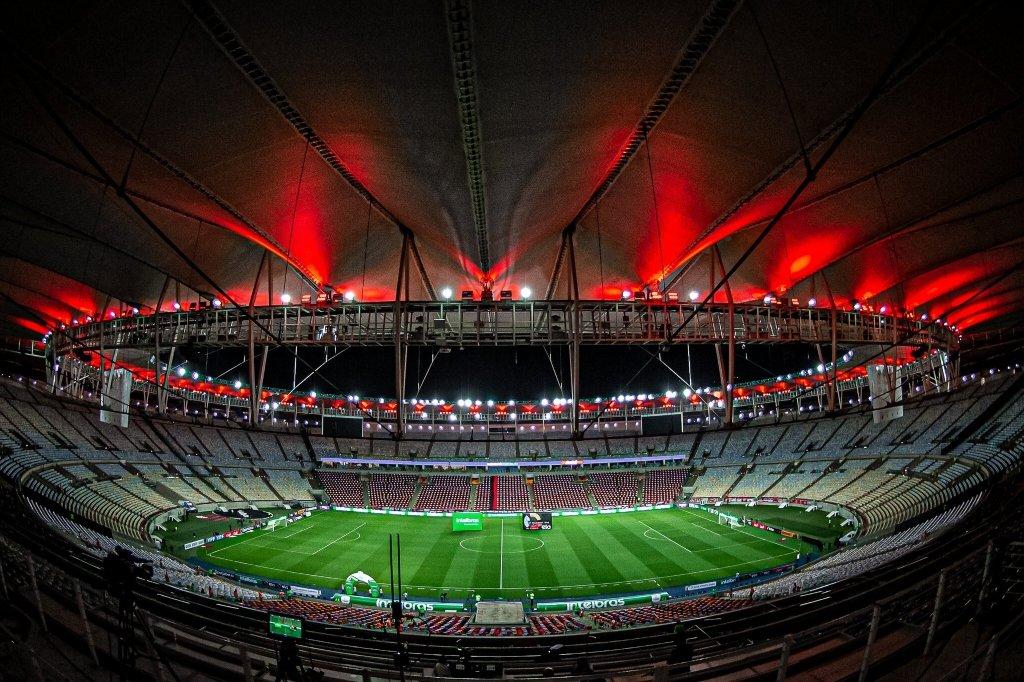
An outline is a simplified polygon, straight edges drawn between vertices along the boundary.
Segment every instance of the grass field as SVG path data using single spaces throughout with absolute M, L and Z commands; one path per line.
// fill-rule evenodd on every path
M 781 509 L 774 505 L 764 505 L 751 508 L 744 505 L 732 505 L 728 504 L 718 507 L 720 511 L 734 516 L 755 518 L 771 525 L 800 533 L 804 533 L 812 536 L 834 538 L 842 535 L 851 529 L 840 526 L 844 520 L 842 516 L 836 516 L 829 519 L 825 513 L 820 511 L 807 512 L 805 508 L 791 505 Z
M 402 534 L 402 574 L 406 590 L 413 596 L 434 597 L 443 590 L 459 601 L 469 594 L 517 599 L 532 589 L 539 598 L 582 596 L 636 592 L 701 582 L 783 564 L 814 548 L 799 541 L 749 527 L 733 529 L 719 523 L 713 515 L 689 508 L 600 515 L 555 517 L 552 531 L 522 531 L 519 517 L 486 518 L 484 531 L 452 533 L 450 518 L 397 516 L 333 511 L 317 511 L 311 517 L 274 531 L 260 531 L 220 541 L 195 553 L 200 559 L 222 568 L 291 583 L 338 589 L 349 574 L 362 570 L 384 584 L 388 578 L 388 533 Z

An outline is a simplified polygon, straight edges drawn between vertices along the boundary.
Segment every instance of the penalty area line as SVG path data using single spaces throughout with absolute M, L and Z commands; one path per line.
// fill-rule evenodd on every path
M 366 522 L 363 522 L 343 535 L 335 539 L 323 547 L 313 552 L 309 556 L 311 557 L 328 548 L 334 544 L 353 534 L 366 524 Z
M 693 551 L 676 541 L 670 538 L 662 532 L 654 528 L 646 523 L 642 521 L 637 521 L 642 525 L 649 529 L 651 531 L 661 536 L 661 538 L 668 541 L 672 543 L 691 554 L 693 553 Z

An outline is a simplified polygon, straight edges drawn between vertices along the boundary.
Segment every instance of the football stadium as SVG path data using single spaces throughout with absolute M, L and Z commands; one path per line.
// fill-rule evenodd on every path
M 242 3 L 224 0 L 64 3 L 44 1 L 4 7 L 0 209 L 0 679 L 5 680 L 577 680 L 1018 680 L 1024 660 L 1024 63 L 1013 3 L 904 0 L 889 3 L 744 0 L 555 2 Z

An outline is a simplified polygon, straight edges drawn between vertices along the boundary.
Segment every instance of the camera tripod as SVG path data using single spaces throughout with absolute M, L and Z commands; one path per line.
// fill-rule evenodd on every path
M 277 671 L 275 682 L 313 682 L 317 680 L 323 680 L 323 672 L 311 668 L 307 669 L 303 664 L 299 655 L 297 643 L 293 640 L 282 640 L 277 647 Z
M 146 655 L 142 656 L 156 661 L 166 669 L 175 682 L 182 682 L 175 671 L 158 647 L 148 620 L 140 614 L 135 602 L 134 592 L 131 588 L 123 590 L 118 596 L 118 613 L 117 630 L 118 662 L 121 680 L 131 680 L 136 669 L 136 662 L 139 657 L 135 644 L 135 632 L 141 632 L 155 656 Z

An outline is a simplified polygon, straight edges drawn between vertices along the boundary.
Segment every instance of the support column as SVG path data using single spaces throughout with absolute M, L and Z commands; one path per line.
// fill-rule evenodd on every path
M 258 421 L 258 413 L 260 396 L 257 387 L 255 341 L 255 303 L 261 277 L 269 255 L 264 251 L 254 279 L 249 302 L 249 314 L 247 339 L 248 343 L 248 353 L 247 357 L 248 377 L 250 391 L 249 402 L 249 422 L 250 428 L 255 428 Z
M 823 272 L 823 280 L 829 301 L 830 309 L 830 342 L 831 370 L 827 373 L 828 379 L 828 395 L 827 408 L 829 412 L 835 411 L 836 407 L 837 355 L 838 321 L 838 311 L 830 285 Z
M 577 440 L 581 435 L 580 429 L 579 394 L 580 372 L 581 318 L 580 301 L 577 268 L 574 245 L 574 230 L 566 235 L 567 241 L 570 269 L 569 291 L 572 310 L 572 332 L 570 338 L 570 373 L 571 427 L 572 437 Z
M 176 347 L 172 346 L 169 355 L 158 389 L 158 413 L 166 415 L 168 399 L 168 391 L 167 387 L 174 359 Z M 158 372 L 157 373 L 158 379 L 160 376 L 159 366 L 160 362 L 159 357 L 156 358 Z
M 871 654 L 877 635 L 880 619 L 880 614 L 881 608 L 877 603 L 873 608 L 871 621 L 870 623 L 868 637 L 865 647 L 858 679 L 858 682 L 866 682 L 870 666 Z
M 74 583 L 75 600 L 83 626 L 86 641 L 89 652 L 95 666 L 99 667 L 99 663 L 93 636 L 84 603 L 80 582 L 76 579 Z
M 402 299 L 404 291 L 407 291 L 406 280 L 408 275 L 409 237 L 407 233 L 403 233 L 403 237 L 397 282 L 395 290 L 394 309 L 394 338 L 395 354 L 394 361 L 396 398 L 397 402 L 396 425 L 396 437 L 403 438 L 405 429 L 405 417 L 403 407 L 405 396 L 405 345 L 402 332 L 404 313 L 404 307 Z
M 729 281 L 725 274 L 727 272 L 722 261 L 720 251 L 716 245 L 714 249 L 715 260 L 717 261 L 719 270 L 723 273 L 724 290 L 726 294 L 728 307 L 727 308 L 727 369 L 723 384 L 723 390 L 725 405 L 725 424 L 732 424 L 734 420 L 733 407 L 734 400 L 733 395 L 733 385 L 735 381 L 735 305 Z M 715 267 L 713 261 L 711 269 Z
M 938 625 L 944 594 L 947 572 L 944 568 L 940 573 L 933 610 L 928 630 L 924 651 L 924 656 L 928 657 L 931 652 Z
M 781 651 L 778 671 L 777 672 L 777 682 L 782 682 L 787 679 L 788 669 L 788 664 L 791 650 L 795 642 L 793 635 L 789 634 L 784 637 Z
M 988 589 L 994 552 L 994 540 L 989 540 L 986 547 L 986 552 L 981 583 L 976 610 L 976 614 L 980 615 L 984 611 L 987 598 Z
M 34 561 L 32 556 L 28 554 L 27 561 L 29 570 L 30 584 L 37 607 L 41 625 L 43 632 L 48 633 L 48 629 L 46 621 L 45 613 L 40 594 L 37 581 Z

